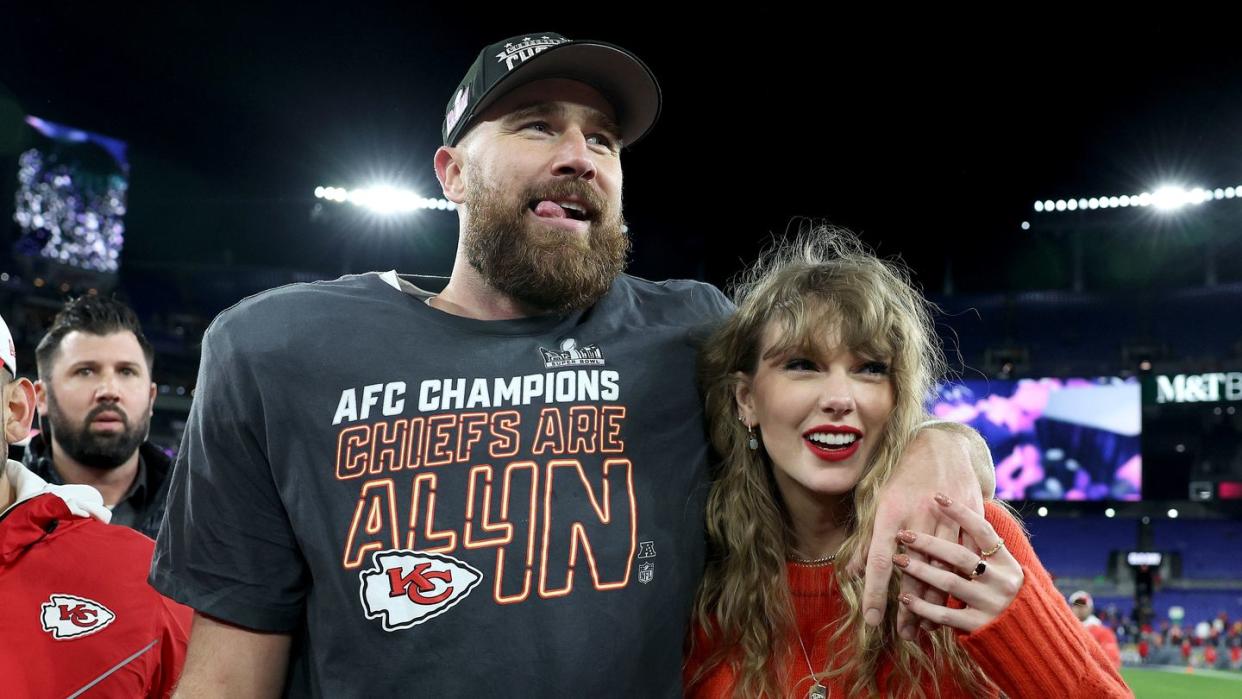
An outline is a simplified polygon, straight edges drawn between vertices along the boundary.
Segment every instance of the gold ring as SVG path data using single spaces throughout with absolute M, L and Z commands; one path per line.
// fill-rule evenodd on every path
M 989 549 L 985 551 L 980 552 L 980 557 L 985 560 L 989 557 L 995 554 L 1005 546 L 1003 539 L 1002 539 Z

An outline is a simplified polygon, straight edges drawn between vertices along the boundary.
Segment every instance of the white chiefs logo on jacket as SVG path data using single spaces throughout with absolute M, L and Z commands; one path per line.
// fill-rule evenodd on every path
M 465 598 L 482 579 L 482 573 L 468 564 L 453 557 L 410 550 L 387 550 L 375 553 L 373 557 L 374 567 L 360 572 L 360 596 L 366 618 L 379 618 L 385 631 L 389 632 L 414 626 L 443 613 Z
M 115 620 L 116 614 L 98 602 L 68 594 L 52 594 L 48 602 L 44 603 L 41 608 L 41 620 L 43 630 L 49 632 L 55 640 L 66 640 L 93 634 L 103 629 Z

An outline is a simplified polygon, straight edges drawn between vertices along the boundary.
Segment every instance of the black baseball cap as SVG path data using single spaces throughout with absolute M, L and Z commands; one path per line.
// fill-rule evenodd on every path
M 639 58 L 623 48 L 602 41 L 574 41 L 556 33 L 544 32 L 513 37 L 488 46 L 477 57 L 449 101 L 442 127 L 443 144 L 456 145 L 482 112 L 502 96 L 517 87 L 540 79 L 561 78 L 579 81 L 596 89 L 614 107 L 623 145 L 631 145 L 643 137 L 657 120 L 661 107 L 661 92 L 653 73 Z

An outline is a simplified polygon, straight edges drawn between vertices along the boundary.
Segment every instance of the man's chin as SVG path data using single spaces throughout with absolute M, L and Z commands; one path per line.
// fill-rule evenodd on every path
M 542 253 L 555 253 L 562 250 L 574 251 L 579 254 L 590 249 L 591 239 L 591 228 L 583 232 L 572 231 L 552 223 L 546 223 L 540 219 L 527 222 L 523 229 L 524 241 L 526 245 Z

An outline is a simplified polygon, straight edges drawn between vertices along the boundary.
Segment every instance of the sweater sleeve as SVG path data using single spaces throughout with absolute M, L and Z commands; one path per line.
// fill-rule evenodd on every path
M 1103 651 L 1074 616 L 1035 554 L 1021 525 L 1000 505 L 990 501 L 986 506 L 986 517 L 1005 542 L 1008 550 L 1023 568 L 1024 580 L 1021 589 L 1008 608 L 990 622 L 971 633 L 959 636 L 959 643 L 1008 697 L 1080 697 L 1094 699 L 1129 697 L 1133 694 Z

